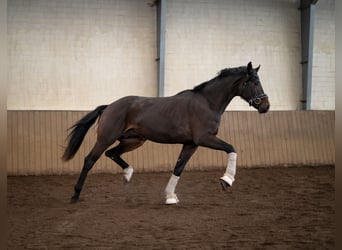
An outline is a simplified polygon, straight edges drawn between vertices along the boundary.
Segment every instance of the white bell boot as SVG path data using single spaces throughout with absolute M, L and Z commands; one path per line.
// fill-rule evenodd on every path
M 165 204 L 169 205 L 174 204 L 178 204 L 179 202 L 179 200 L 176 194 L 168 194 L 170 195 L 166 195 L 166 200 Z
M 122 171 L 124 172 L 123 177 L 124 182 L 126 183 L 130 182 L 131 179 L 134 171 L 133 169 L 134 168 L 130 166 L 126 168 Z

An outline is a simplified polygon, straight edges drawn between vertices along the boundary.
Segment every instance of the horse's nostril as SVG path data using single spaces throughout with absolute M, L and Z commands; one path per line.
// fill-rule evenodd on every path
M 260 106 L 259 107 L 258 112 L 260 113 L 264 113 L 268 112 L 268 111 L 270 107 L 270 106 L 268 103 Z

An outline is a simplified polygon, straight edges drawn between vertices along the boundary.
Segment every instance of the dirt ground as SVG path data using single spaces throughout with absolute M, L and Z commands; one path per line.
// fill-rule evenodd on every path
M 180 201 L 180 205 L 164 205 L 164 196 L 163 191 L 171 173 L 138 173 L 134 175 L 131 183 L 127 185 L 123 184 L 121 175 L 99 174 L 89 175 L 82 193 L 80 202 L 76 204 L 68 204 L 77 176 L 8 177 L 8 214 L 9 226 L 8 249 L 333 249 L 335 242 L 335 208 L 334 167 L 299 167 L 296 168 L 239 169 L 233 187 L 227 192 L 222 191 L 218 181 L 223 171 L 197 172 L 184 172 L 176 189 Z

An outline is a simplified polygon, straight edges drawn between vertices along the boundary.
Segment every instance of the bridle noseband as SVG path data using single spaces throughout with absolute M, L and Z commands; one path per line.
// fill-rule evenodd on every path
M 257 105 L 260 105 L 262 101 L 264 98 L 268 98 L 268 95 L 264 93 L 258 95 L 256 94 L 253 96 L 248 100 L 249 106 L 252 106 L 253 104 L 253 103 Z M 245 81 L 243 85 L 243 89 L 246 88 L 246 87 L 248 83 L 247 82 L 249 81 Z
M 251 106 L 252 106 L 253 103 L 257 105 L 261 104 L 262 100 L 262 99 L 267 98 L 268 98 L 267 94 L 260 94 L 258 95 L 257 95 L 253 97 L 248 101 L 250 107 Z

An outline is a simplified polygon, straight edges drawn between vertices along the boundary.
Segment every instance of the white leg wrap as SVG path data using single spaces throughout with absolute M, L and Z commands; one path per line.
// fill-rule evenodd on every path
M 169 180 L 169 181 L 165 189 L 166 200 L 166 204 L 177 204 L 179 201 L 175 193 L 175 189 L 177 184 L 179 180 L 179 176 L 175 176 L 174 173 Z
M 124 174 L 124 176 L 123 174 L 124 180 L 125 182 L 129 182 L 131 180 L 133 173 L 134 172 L 133 167 L 130 166 L 128 167 L 123 170 Z
M 228 156 L 228 161 L 226 171 L 226 173 L 234 177 L 236 173 L 236 169 L 237 155 L 236 153 L 229 153 Z
M 226 170 L 223 177 L 221 177 L 221 180 L 225 181 L 229 186 L 232 186 L 232 183 L 236 180 L 234 179 L 236 172 L 236 168 L 237 154 L 233 152 L 228 154 L 228 161 Z

